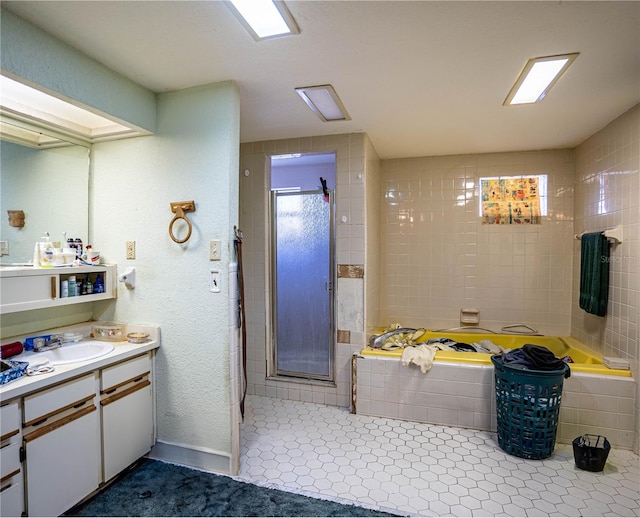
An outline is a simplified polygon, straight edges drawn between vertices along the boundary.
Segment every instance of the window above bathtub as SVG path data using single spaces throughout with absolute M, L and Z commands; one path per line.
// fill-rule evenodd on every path
M 548 211 L 547 202 L 547 175 L 522 175 L 518 176 L 504 176 L 480 177 L 479 182 L 480 195 L 479 214 L 484 224 L 540 224 L 543 216 L 547 215 Z

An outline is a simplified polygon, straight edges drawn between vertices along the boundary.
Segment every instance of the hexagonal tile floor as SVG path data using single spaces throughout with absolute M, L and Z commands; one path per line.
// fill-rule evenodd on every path
M 611 450 L 604 472 L 594 473 L 576 469 L 571 445 L 557 444 L 552 456 L 543 460 L 527 460 L 509 455 L 500 449 L 494 433 L 354 415 L 341 408 L 255 396 L 247 396 L 245 420 L 241 427 L 241 470 L 238 479 L 327 499 L 355 502 L 367 507 L 412 515 L 443 516 L 640 516 L 640 464 L 638 456 L 626 450 Z

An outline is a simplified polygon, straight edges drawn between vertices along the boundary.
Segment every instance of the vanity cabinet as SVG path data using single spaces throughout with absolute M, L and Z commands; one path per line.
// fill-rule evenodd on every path
M 24 510 L 24 491 L 22 466 L 20 456 L 20 451 L 22 440 L 20 414 L 21 410 L 19 401 L 14 401 L 0 407 L 0 516 L 21 516 Z
M 100 481 L 100 440 L 99 417 L 96 404 L 96 390 L 97 378 L 95 372 L 77 379 L 28 396 L 23 399 L 23 432 L 27 495 L 26 501 L 28 516 L 58 516 L 98 488 Z
M 14 267 L 0 267 L 0 314 L 6 314 L 21 311 L 46 308 L 116 298 L 116 265 L 101 265 L 96 266 L 62 267 L 54 268 Z M 97 293 L 72 297 L 61 298 L 61 282 L 73 275 L 78 279 L 84 279 L 89 276 L 93 282 L 99 273 L 102 277 L 105 289 L 104 293 Z
M 41 376 L 23 378 L 6 386 L 0 386 L 0 451 L 1 457 L 0 516 L 59 516 L 89 496 L 151 450 L 155 441 L 155 356 L 158 344 L 155 338 L 144 344 L 118 343 L 114 350 L 104 357 L 81 364 L 58 365 L 54 372 Z
M 102 370 L 101 379 L 100 403 L 102 416 L 103 458 L 103 477 L 106 482 L 138 459 L 149 452 L 154 442 L 154 422 L 151 380 L 152 367 L 150 353 L 144 355 Z

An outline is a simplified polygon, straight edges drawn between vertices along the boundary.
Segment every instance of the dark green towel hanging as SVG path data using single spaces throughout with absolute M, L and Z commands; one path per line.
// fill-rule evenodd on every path
M 608 299 L 609 271 L 609 243 L 603 232 L 583 233 L 581 240 L 581 259 L 580 292 L 579 304 L 580 308 L 591 314 L 605 317 Z

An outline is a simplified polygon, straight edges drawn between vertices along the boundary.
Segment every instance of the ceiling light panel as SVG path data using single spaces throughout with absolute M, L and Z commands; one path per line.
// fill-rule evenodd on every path
M 335 121 L 342 121 L 351 120 L 351 118 L 335 90 L 331 85 L 317 85 L 319 86 L 302 87 L 296 88 L 296 91 L 314 113 L 320 117 L 324 122 Z
M 127 136 L 135 136 L 141 133 L 134 129 L 114 122 L 102 116 L 36 89 L 0 74 L 0 114 L 6 122 L 12 120 L 23 123 L 34 124 L 55 132 L 62 132 L 89 142 Z
M 542 57 L 530 59 L 525 66 L 508 95 L 503 104 L 505 105 L 527 104 L 534 103 L 541 101 L 573 62 L 578 57 L 579 53 Z
M 298 26 L 286 6 L 282 1 L 274 0 L 228 0 L 227 4 L 242 24 L 250 33 L 256 41 L 282 37 L 300 33 Z

